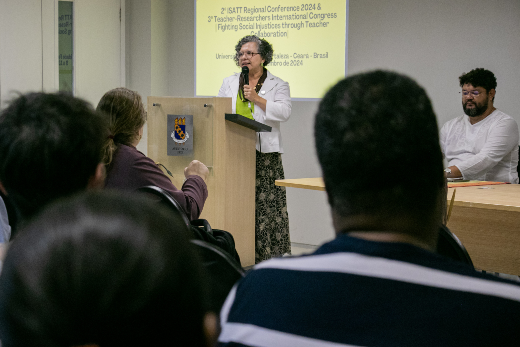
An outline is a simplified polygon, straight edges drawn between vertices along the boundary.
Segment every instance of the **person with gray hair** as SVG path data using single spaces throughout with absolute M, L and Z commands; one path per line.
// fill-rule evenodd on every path
M 282 137 L 280 131 L 280 123 L 288 120 L 291 114 L 291 102 L 289 84 L 281 79 L 271 74 L 265 67 L 273 60 L 273 48 L 269 42 L 254 35 L 250 35 L 242 38 L 235 47 L 236 53 L 234 60 L 242 72 L 238 72 L 229 77 L 225 78 L 217 97 L 232 97 L 232 112 L 257 121 L 272 127 L 272 132 L 257 133 L 256 148 L 256 205 L 255 222 L 256 236 L 255 263 L 277 256 L 291 252 L 285 187 L 275 186 L 274 181 L 285 178 L 281 158 L 283 151 Z

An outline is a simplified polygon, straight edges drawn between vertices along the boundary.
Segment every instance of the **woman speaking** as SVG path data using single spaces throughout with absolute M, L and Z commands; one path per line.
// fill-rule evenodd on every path
M 232 112 L 268 125 L 273 129 L 270 133 L 257 133 L 256 146 L 256 188 L 255 197 L 256 201 L 255 230 L 256 235 L 255 258 L 256 263 L 274 257 L 289 253 L 291 249 L 290 242 L 285 188 L 276 186 L 274 182 L 278 179 L 284 179 L 284 173 L 281 158 L 283 151 L 280 129 L 280 122 L 287 121 L 291 113 L 291 105 L 290 92 L 288 83 L 270 73 L 265 67 L 271 62 L 273 55 L 273 49 L 270 43 L 253 35 L 243 37 L 235 47 L 236 52 L 235 61 L 242 71 L 224 79 L 218 94 L 219 97 L 232 97 Z

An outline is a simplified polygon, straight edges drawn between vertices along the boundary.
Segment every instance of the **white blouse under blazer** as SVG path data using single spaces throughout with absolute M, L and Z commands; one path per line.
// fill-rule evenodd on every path
M 258 94 L 261 97 L 267 100 L 265 113 L 259 106 L 254 108 L 253 118 L 257 121 L 269 126 L 273 129 L 270 133 L 266 132 L 257 133 L 256 145 L 256 149 L 264 153 L 278 152 L 283 154 L 282 140 L 280 130 L 280 122 L 284 122 L 288 120 L 291 114 L 291 102 L 289 84 L 267 71 L 267 76 Z M 232 97 L 232 112 L 236 114 L 236 106 L 239 84 L 240 72 L 225 78 L 219 91 L 218 97 Z

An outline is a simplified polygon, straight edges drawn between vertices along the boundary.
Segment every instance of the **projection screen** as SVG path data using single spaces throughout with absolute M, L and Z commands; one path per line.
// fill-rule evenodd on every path
M 195 96 L 216 96 L 223 79 L 240 70 L 234 61 L 235 51 L 234 47 L 241 38 L 247 35 L 256 35 L 267 40 L 273 45 L 274 51 L 273 61 L 266 67 L 271 73 L 288 82 L 290 86 L 292 99 L 320 99 L 329 87 L 347 74 L 347 57 L 348 1 L 328 0 L 317 2 L 304 2 L 292 0 L 265 1 L 213 0 L 195 0 Z

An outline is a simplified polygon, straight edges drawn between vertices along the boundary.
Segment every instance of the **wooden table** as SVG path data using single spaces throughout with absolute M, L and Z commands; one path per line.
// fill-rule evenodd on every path
M 308 189 L 325 191 L 325 187 L 322 177 L 316 178 L 310 178 L 292 179 L 276 180 L 274 185 L 289 187 Z
M 448 188 L 448 204 L 452 197 L 454 189 L 456 189 L 455 199 L 448 226 L 453 233 L 457 235 L 468 251 L 476 268 L 492 272 L 497 272 L 515 275 L 520 275 L 520 185 L 513 184 L 497 185 Z M 301 179 L 289 179 L 276 181 L 276 185 L 306 189 L 325 190 L 322 178 L 303 178 Z
M 457 235 L 468 251 L 476 268 L 488 271 L 504 273 L 515 275 L 520 275 L 520 185 L 515 184 L 473 187 L 457 187 L 456 191 L 453 209 L 447 225 L 453 233 Z M 450 200 L 455 188 L 448 188 L 448 200 Z

